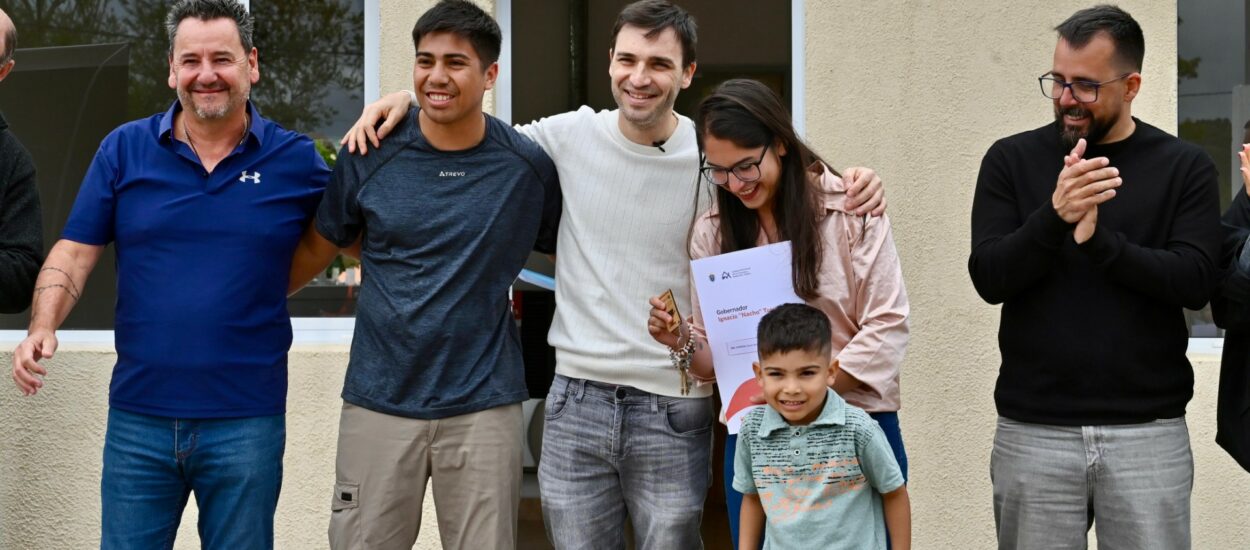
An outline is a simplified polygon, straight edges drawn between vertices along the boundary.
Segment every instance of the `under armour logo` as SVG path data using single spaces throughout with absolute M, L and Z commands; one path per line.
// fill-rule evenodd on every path
M 238 180 L 240 182 L 246 182 L 249 180 L 251 180 L 253 184 L 261 184 L 261 173 L 257 171 L 250 174 L 244 170 Z

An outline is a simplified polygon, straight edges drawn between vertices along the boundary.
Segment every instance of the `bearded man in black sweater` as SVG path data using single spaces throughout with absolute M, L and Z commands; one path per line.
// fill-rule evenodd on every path
M 972 214 L 971 280 L 983 300 L 1002 305 L 999 338 L 1002 360 L 995 396 L 999 417 L 991 460 L 995 516 L 1000 548 L 1083 548 L 1091 524 L 1106 547 L 1179 549 L 1190 548 L 1190 496 L 1193 468 L 1184 413 L 1193 391 L 1193 370 L 1185 354 L 1188 338 L 1183 308 L 1202 308 L 1218 281 L 1221 237 L 1217 174 L 1205 152 L 1131 116 L 1131 104 L 1141 88 L 1144 41 L 1140 27 L 1126 12 L 1111 6 L 1099 6 L 1078 12 L 1056 28 L 1059 34 L 1052 70 L 1039 78 L 1043 94 L 1054 101 L 1054 123 L 997 141 L 985 155 L 978 178 Z

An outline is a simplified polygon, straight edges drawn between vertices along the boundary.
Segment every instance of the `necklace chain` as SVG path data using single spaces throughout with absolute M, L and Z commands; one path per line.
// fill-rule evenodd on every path
M 204 162 L 195 145 L 186 122 L 186 113 L 184 113 L 184 117 L 182 120 L 182 125 L 188 144 L 197 158 L 202 163 Z M 235 148 L 243 144 L 250 130 L 250 116 L 245 111 L 245 123 L 244 130 Z

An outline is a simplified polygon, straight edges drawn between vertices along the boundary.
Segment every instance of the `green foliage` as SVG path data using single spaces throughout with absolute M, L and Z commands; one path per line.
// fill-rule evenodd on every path
M 331 89 L 345 89 L 357 98 L 363 81 L 363 16 L 352 9 L 353 0 L 254 0 L 250 5 L 256 24 L 253 40 L 259 52 L 261 80 L 252 88 L 252 96 L 266 117 L 289 129 L 306 132 L 327 124 L 338 112 L 325 100 Z M 169 87 L 168 41 L 164 21 L 170 3 L 166 0 L 10 0 L 3 8 L 19 27 L 21 48 L 113 43 L 130 43 L 128 102 L 128 118 L 136 119 L 166 110 L 176 97 Z
M 1199 66 L 1202 60 L 1200 56 L 1187 59 L 1178 57 L 1177 67 L 1178 75 L 1178 80 L 1193 79 L 1197 78 Z
M 1187 59 L 1178 56 L 1177 67 L 1177 73 L 1178 81 L 1197 78 L 1198 74 L 1198 69 L 1201 62 L 1201 57 L 1195 57 Z M 1177 27 L 1183 24 L 1183 18 L 1177 17 Z
M 319 154 L 332 170 L 337 160 L 338 148 L 336 143 L 324 138 L 314 139 L 315 146 Z
M 254 40 L 259 52 L 259 64 L 263 80 L 253 89 L 256 102 L 262 106 L 265 116 L 279 122 L 287 128 L 303 131 L 324 126 L 337 114 L 337 110 L 327 104 L 324 97 L 327 89 L 336 88 L 352 91 L 352 97 L 358 100 L 363 81 L 363 14 L 353 14 L 351 0 L 267 0 L 251 2 L 251 9 L 256 21 Z

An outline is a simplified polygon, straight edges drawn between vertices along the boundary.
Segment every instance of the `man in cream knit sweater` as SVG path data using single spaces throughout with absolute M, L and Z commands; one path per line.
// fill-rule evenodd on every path
M 547 533 L 556 549 L 624 547 L 625 518 L 630 517 L 638 549 L 700 548 L 699 524 L 710 479 L 711 428 L 715 415 L 711 401 L 712 384 L 696 387 L 682 396 L 680 377 L 666 349 L 651 338 L 646 329 L 650 297 L 671 288 L 681 311 L 689 311 L 687 232 L 697 208 L 697 174 L 700 163 L 693 122 L 672 110 L 678 92 L 688 86 L 695 72 L 696 23 L 686 11 L 664 0 L 641 0 L 623 8 L 613 29 L 610 75 L 617 110 L 595 112 L 590 106 L 517 127 L 525 135 L 539 143 L 555 162 L 560 178 L 564 203 L 557 241 L 556 310 L 548 341 L 556 350 L 556 376 L 546 402 L 546 422 L 538 474 Z M 369 106 L 349 135 L 349 149 L 361 148 L 385 135 L 408 109 L 409 93 L 398 91 Z M 880 181 L 871 170 L 851 168 L 846 172 L 862 213 L 883 211 Z M 385 113 L 388 120 L 375 130 L 374 123 Z

